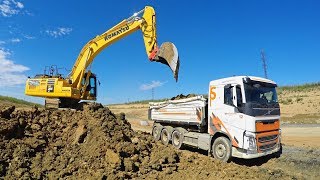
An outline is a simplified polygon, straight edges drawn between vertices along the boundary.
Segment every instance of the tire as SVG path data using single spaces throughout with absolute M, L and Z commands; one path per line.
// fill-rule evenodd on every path
M 214 142 L 212 146 L 212 154 L 214 157 L 214 158 L 224 162 L 230 162 L 232 153 L 232 149 L 230 140 L 228 138 L 224 137 L 218 137 Z
M 280 148 L 279 151 L 274 153 L 274 157 L 276 158 L 280 158 L 280 157 L 282 153 L 282 144 L 280 144 Z
M 176 148 L 179 149 L 181 149 L 182 143 L 183 145 L 183 141 L 184 135 L 182 133 L 177 130 L 173 130 L 175 131 L 172 133 L 172 139 L 171 137 L 172 141 L 172 145 Z
M 152 130 L 152 135 L 155 141 L 159 141 L 160 139 L 160 127 L 154 126 Z
M 163 128 L 161 132 L 161 140 L 164 145 L 168 145 L 170 139 L 170 135 L 168 130 L 165 128 Z

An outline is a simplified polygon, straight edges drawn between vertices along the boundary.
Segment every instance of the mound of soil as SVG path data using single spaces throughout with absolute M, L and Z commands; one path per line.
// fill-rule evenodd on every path
M 169 153 L 157 155 L 151 153 L 153 148 L 160 149 L 165 147 L 159 147 L 153 143 L 151 136 L 134 132 L 123 114 L 117 116 L 108 109 L 98 104 L 93 104 L 84 107 L 84 111 L 62 110 L 39 110 L 35 108 L 31 111 L 14 111 L 14 106 L 0 111 L 0 176 L 15 178 L 33 178 L 40 179 L 46 177 L 64 178 L 69 177 L 80 177 L 84 179 L 99 178 L 107 177 L 112 179 L 137 177 L 153 171 L 161 171 L 169 167 L 176 169 L 177 165 L 175 163 L 179 162 L 178 156 L 174 150 Z
M 211 179 L 216 177 L 229 179 L 233 178 L 256 179 L 296 178 L 280 170 L 268 170 L 258 167 L 248 167 L 230 163 L 221 163 L 208 156 L 186 150 L 179 151 L 170 146 L 165 146 L 153 140 L 151 135 L 133 131 L 130 124 L 125 118 L 124 114 L 116 115 L 100 104 L 90 104 L 84 106 L 83 111 L 67 110 L 41 110 L 36 107 L 29 111 L 16 110 L 13 106 L 0 111 L 0 178 L 11 179 L 112 179 L 146 178 L 151 179 L 180 179 L 184 178 L 195 179 Z
M 197 96 L 196 94 L 189 94 L 187 95 L 181 94 L 179 95 L 178 95 L 174 97 L 173 97 L 169 100 L 175 100 L 184 99 Z

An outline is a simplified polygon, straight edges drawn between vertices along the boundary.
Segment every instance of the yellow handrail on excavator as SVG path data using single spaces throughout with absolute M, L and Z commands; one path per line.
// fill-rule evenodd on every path
M 91 72 L 88 68 L 98 54 L 105 48 L 132 33 L 140 29 L 142 32 L 147 55 L 148 55 L 149 60 L 159 62 L 169 66 L 174 74 L 174 77 L 177 81 L 179 69 L 179 58 L 177 50 L 174 44 L 169 42 L 163 43 L 160 48 L 158 48 L 156 30 L 156 18 L 154 9 L 147 5 L 144 9 L 136 13 L 132 16 L 122 21 L 102 34 L 97 36 L 88 42 L 82 49 L 72 69 L 68 76 L 64 78 L 51 66 L 49 74 L 44 73 L 28 79 L 26 83 L 25 94 L 31 96 L 46 97 L 46 107 L 72 107 L 77 104 L 80 100 L 96 100 L 97 91 L 96 86 L 96 75 Z

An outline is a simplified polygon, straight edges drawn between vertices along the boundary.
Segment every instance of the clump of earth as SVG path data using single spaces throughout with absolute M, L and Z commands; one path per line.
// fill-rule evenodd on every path
M 191 94 L 183 95 L 185 94 L 180 94 L 176 96 L 171 98 L 170 100 L 175 100 L 184 99 L 197 96 L 196 94 Z

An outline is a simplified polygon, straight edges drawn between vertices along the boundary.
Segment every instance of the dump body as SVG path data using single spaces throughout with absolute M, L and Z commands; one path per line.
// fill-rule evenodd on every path
M 197 96 L 189 98 L 177 100 L 169 100 L 164 102 L 154 103 L 150 103 L 151 116 L 150 118 L 158 122 L 169 124 L 179 125 L 186 126 L 192 126 L 203 127 L 207 125 L 207 121 L 205 112 L 206 112 L 207 99 L 203 98 L 203 96 Z

